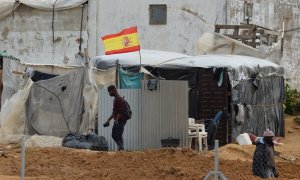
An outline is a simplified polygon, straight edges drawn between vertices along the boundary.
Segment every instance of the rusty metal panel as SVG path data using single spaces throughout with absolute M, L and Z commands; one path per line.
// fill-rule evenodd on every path
M 228 141 L 228 121 L 227 117 L 228 109 L 228 78 L 226 69 L 223 69 L 223 84 L 219 87 L 216 80 L 212 69 L 208 69 L 200 68 L 199 70 L 198 83 L 199 103 L 198 118 L 201 119 L 214 118 L 214 117 L 218 111 L 222 110 L 223 112 L 222 116 L 220 120 L 218 129 L 217 133 L 217 137 L 220 141 L 220 145 L 225 145 Z
M 161 147 L 161 139 L 165 139 L 169 137 L 180 138 L 180 147 L 186 147 L 188 142 L 187 132 L 188 126 L 188 85 L 187 81 L 159 81 L 157 90 L 150 91 L 147 87 L 147 81 L 142 81 L 142 89 L 120 89 L 118 90 L 121 96 L 125 96 L 125 98 L 129 103 L 133 112 L 132 119 L 128 120 L 123 135 L 125 149 L 130 150 L 155 149 Z M 99 106 L 98 133 L 106 138 L 108 142 L 110 150 L 116 150 L 116 146 L 111 137 L 111 132 L 113 123 L 112 122 L 108 128 L 104 128 L 102 125 L 110 115 L 112 111 L 113 101 L 114 98 L 109 96 L 105 89 L 101 89 L 99 92 Z

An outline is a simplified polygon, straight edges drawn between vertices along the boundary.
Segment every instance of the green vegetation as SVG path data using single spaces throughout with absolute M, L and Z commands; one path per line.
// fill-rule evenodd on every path
M 294 114 L 296 110 L 297 100 L 297 91 L 296 89 L 292 89 L 289 85 L 289 84 L 286 83 L 285 86 L 285 105 L 284 103 L 285 107 L 285 113 L 291 115 L 293 115 Z

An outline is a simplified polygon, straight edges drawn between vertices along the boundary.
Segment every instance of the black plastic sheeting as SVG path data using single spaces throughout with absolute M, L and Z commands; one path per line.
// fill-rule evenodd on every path
M 67 136 L 63 138 L 62 142 L 62 146 L 70 148 L 81 149 L 89 149 L 99 151 L 108 151 L 108 145 L 106 140 L 105 137 L 101 136 L 97 136 L 95 133 L 91 133 L 87 135 L 81 135 L 77 133 L 72 132 L 72 133 L 67 134 Z
M 246 132 L 254 134 L 258 136 L 262 136 L 264 131 L 268 128 L 274 132 L 276 136 L 285 136 L 284 115 L 283 104 L 285 99 L 284 94 L 284 78 L 281 76 L 270 76 L 268 77 L 259 77 L 259 78 L 241 81 L 232 89 L 232 122 L 232 136 L 235 137 L 242 133 Z
M 46 80 L 56 77 L 57 75 L 50 74 L 44 73 L 38 71 L 34 71 L 33 76 L 31 78 L 33 82 L 36 82 L 42 80 Z

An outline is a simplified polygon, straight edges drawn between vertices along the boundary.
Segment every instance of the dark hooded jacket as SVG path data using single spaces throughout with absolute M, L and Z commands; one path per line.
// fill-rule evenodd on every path
M 277 174 L 275 166 L 274 150 L 274 146 L 273 144 L 269 144 L 265 143 L 262 139 L 262 141 L 256 143 L 256 148 L 253 159 L 252 170 L 253 174 L 262 178 L 269 178 L 270 176 L 271 175 L 267 172 L 271 172 L 276 178 Z

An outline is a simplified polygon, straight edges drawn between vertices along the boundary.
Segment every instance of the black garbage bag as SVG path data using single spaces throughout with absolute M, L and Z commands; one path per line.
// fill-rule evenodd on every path
M 94 133 L 92 133 L 85 135 L 80 135 L 80 134 L 75 132 L 71 132 L 64 137 L 62 141 L 62 146 L 65 147 L 79 149 L 89 149 L 99 151 L 108 151 L 108 145 L 106 139 L 102 136 L 98 136 Z

